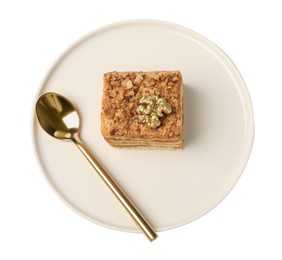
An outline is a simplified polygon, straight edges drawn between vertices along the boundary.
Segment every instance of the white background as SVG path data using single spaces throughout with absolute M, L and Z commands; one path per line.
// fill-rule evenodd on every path
M 279 5 L 279 1 L 218 1 L 178 1 L 146 1 L 106 1 L 50 1 L 8 1 L 0 0 L 0 49 L 1 127 L 0 200 L 0 259 L 134 259 L 282 259 L 282 168 L 281 164 L 282 106 L 281 86 L 282 62 L 282 9 Z M 120 232 L 101 227 L 82 218 L 67 207 L 54 193 L 43 177 L 35 157 L 32 144 L 31 121 L 33 117 L 34 102 L 41 80 L 55 59 L 72 43 L 85 34 L 106 24 L 122 20 L 140 18 L 159 19 L 183 25 L 203 35 L 222 48 L 231 58 L 239 69 L 247 84 L 253 103 L 256 130 L 254 146 L 249 162 L 240 180 L 226 199 L 207 215 L 183 227 L 159 233 L 160 237 L 150 244 L 143 235 Z

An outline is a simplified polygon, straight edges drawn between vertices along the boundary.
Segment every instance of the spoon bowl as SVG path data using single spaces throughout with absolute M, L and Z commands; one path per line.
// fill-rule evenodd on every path
M 73 104 L 67 99 L 61 95 L 53 92 L 49 92 L 42 95 L 38 100 L 36 104 L 36 114 L 41 127 L 50 135 L 58 139 L 70 140 L 76 145 L 102 179 L 119 201 L 124 207 L 137 225 L 150 241 L 152 241 L 157 238 L 156 232 L 124 192 L 89 150 L 81 140 L 79 136 L 80 129 L 79 116 Z
M 36 112 L 38 120 L 41 126 L 47 133 L 53 137 L 60 139 L 72 139 L 75 133 L 79 133 L 79 116 L 75 108 L 71 102 L 67 99 L 61 95 L 56 93 L 46 93 L 40 97 L 36 104 Z

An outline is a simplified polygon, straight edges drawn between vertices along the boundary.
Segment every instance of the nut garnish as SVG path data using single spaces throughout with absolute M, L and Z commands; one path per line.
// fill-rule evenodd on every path
M 135 80 L 134 79 L 134 84 L 135 84 L 139 85 L 142 81 L 143 79 L 142 75 L 138 74 L 137 73 Z
M 121 82 L 122 86 L 123 86 L 127 89 L 129 89 L 133 88 L 133 85 L 131 80 L 127 78 L 125 79 Z
M 158 97 L 159 96 L 144 96 L 140 99 L 138 107 L 136 109 L 137 119 L 138 123 L 145 124 L 150 128 L 156 128 L 160 126 L 161 122 L 159 118 L 164 116 L 164 114 L 168 114 L 172 112 L 172 110 L 171 106 L 166 100 L 166 99 Z
M 133 88 L 133 85 L 131 80 L 128 80 L 126 83 L 126 88 L 129 89 Z

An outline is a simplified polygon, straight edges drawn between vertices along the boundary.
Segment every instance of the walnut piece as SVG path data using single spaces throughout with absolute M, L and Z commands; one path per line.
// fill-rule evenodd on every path
M 159 118 L 164 116 L 164 113 L 167 114 L 171 113 L 172 111 L 171 105 L 163 98 L 159 98 L 158 96 L 145 96 L 140 99 L 139 104 L 139 105 L 136 109 L 136 113 L 138 117 L 137 121 L 142 124 L 146 123 L 149 128 L 156 128 L 160 126 L 161 122 Z

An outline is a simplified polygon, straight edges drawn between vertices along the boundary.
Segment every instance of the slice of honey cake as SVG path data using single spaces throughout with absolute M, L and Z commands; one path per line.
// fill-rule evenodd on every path
M 152 72 L 109 72 L 104 75 L 104 85 L 102 102 L 101 123 L 101 132 L 106 141 L 112 146 L 122 148 L 167 149 L 181 149 L 183 146 L 183 123 L 184 119 L 183 110 L 183 85 L 181 73 L 178 71 L 154 71 Z

